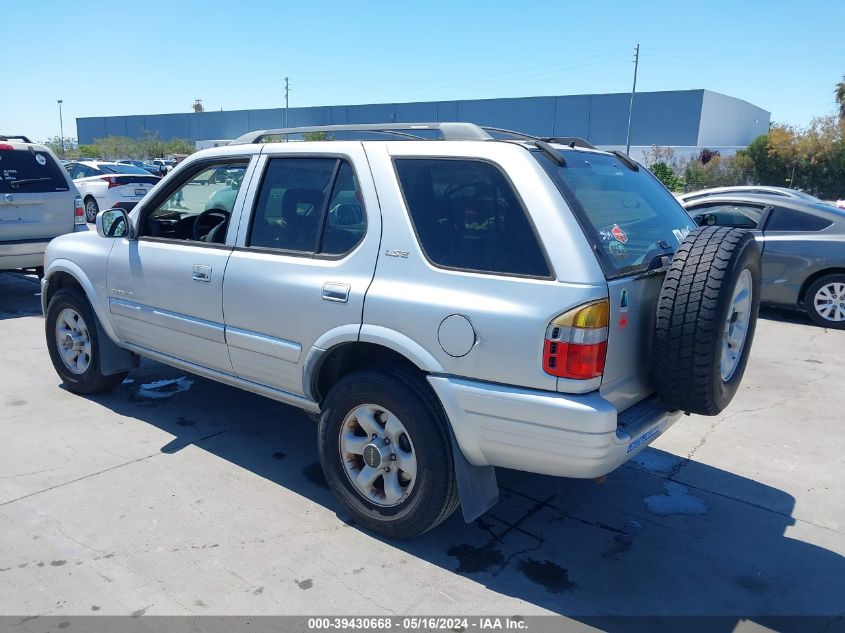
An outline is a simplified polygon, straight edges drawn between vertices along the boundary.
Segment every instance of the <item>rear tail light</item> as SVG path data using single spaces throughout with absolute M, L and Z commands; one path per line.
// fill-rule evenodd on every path
M 86 220 L 85 211 L 82 198 L 78 196 L 74 198 L 74 225 L 86 225 Z
M 100 179 L 104 180 L 104 181 L 108 182 L 108 189 L 114 188 L 118 186 L 119 186 L 120 183 L 118 183 L 116 178 L 112 176 L 107 176 Z
M 0 150 L 14 150 L 14 147 L 10 144 L 4 143 L 0 143 Z
M 609 305 L 607 300 L 598 300 L 572 309 L 556 317 L 547 327 L 543 353 L 543 368 L 546 373 L 558 377 L 583 380 L 599 377 L 603 374 L 607 347 L 607 337 L 609 318 Z

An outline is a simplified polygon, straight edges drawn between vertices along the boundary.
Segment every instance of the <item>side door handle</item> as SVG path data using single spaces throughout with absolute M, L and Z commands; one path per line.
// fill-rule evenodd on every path
M 192 278 L 194 281 L 209 282 L 211 281 L 212 266 L 204 265 L 193 265 L 193 271 Z
M 327 301 L 340 302 L 347 302 L 349 297 L 350 288 L 351 288 L 349 284 L 333 282 L 326 282 L 322 289 L 322 299 Z

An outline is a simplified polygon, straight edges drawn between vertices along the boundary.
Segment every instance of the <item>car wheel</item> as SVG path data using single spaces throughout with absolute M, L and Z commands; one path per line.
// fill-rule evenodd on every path
M 128 373 L 124 371 L 116 374 L 104 375 L 100 372 L 99 337 L 104 335 L 98 330 L 98 323 L 87 299 L 76 290 L 68 288 L 60 288 L 51 299 L 47 311 L 45 322 L 46 341 L 51 360 L 56 371 L 69 391 L 79 394 L 91 394 L 109 391 L 122 382 Z
M 361 525 L 374 532 L 391 537 L 412 537 L 432 529 L 451 515 L 459 504 L 448 422 L 437 399 L 417 377 L 398 370 L 362 371 L 344 377 L 332 388 L 324 403 L 318 426 L 320 460 L 327 481 L 341 503 Z
M 717 415 L 729 404 L 738 389 L 746 366 L 756 327 L 759 306 L 761 273 L 760 252 L 752 234 L 745 230 L 709 226 L 696 229 L 682 242 L 664 279 L 657 308 L 652 363 L 654 378 L 660 400 L 670 408 L 703 415 Z
M 845 274 L 831 274 L 816 280 L 808 289 L 805 296 L 805 303 L 808 314 L 811 320 L 820 326 L 838 329 L 845 329 Z
M 85 200 L 85 207 L 86 221 L 89 223 L 93 223 L 96 221 L 96 217 L 99 210 L 98 205 L 96 201 L 93 197 L 87 197 Z

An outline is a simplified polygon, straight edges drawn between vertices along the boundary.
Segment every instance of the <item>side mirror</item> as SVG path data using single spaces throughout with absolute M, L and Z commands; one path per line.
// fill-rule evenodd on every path
M 109 238 L 123 238 L 127 237 L 131 238 L 131 224 L 128 215 L 124 209 L 116 208 L 101 211 L 97 214 L 95 223 L 97 232 L 100 237 Z

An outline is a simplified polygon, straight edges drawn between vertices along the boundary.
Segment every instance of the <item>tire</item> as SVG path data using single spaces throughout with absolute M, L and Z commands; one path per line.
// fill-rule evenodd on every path
M 85 200 L 85 209 L 86 221 L 89 223 L 93 223 L 96 221 L 96 217 L 99 210 L 98 204 L 94 198 L 89 196 Z
M 755 331 L 759 307 L 761 270 L 759 249 L 752 234 L 744 230 L 724 227 L 701 227 L 691 232 L 680 246 L 665 277 L 658 302 L 652 360 L 653 375 L 660 400 L 670 409 L 710 416 L 719 414 L 730 403 L 738 388 L 745 370 Z
M 128 373 L 124 371 L 116 374 L 104 375 L 100 372 L 99 340 L 102 334 L 92 309 L 86 298 L 79 292 L 70 288 L 60 288 L 51 299 L 47 311 L 45 322 L 45 331 L 48 350 L 54 367 L 68 390 L 77 394 L 92 394 L 110 391 L 124 380 Z M 64 342 L 59 341 L 59 328 L 73 336 L 73 331 L 65 325 L 59 324 L 60 317 L 77 314 L 79 319 L 74 321 L 81 333 L 76 336 L 83 348 L 70 350 L 67 345 L 67 334 L 63 335 Z M 81 352 L 75 358 L 83 357 L 76 371 L 72 370 L 64 359 L 75 351 Z
M 836 329 L 845 329 L 845 274 L 831 274 L 818 279 L 808 288 L 804 298 L 806 310 L 811 320 L 819 326 Z M 822 302 L 833 302 L 827 304 Z
M 417 536 L 435 527 L 451 515 L 458 506 L 459 502 L 448 422 L 438 400 L 417 377 L 398 369 L 387 369 L 382 371 L 360 371 L 344 377 L 328 393 L 318 423 L 318 442 L 321 465 L 328 484 L 341 503 L 364 528 L 387 537 L 402 538 Z M 378 498 L 379 482 L 385 493 L 383 499 L 374 499 L 373 494 L 366 496 L 351 482 L 355 474 L 351 469 L 360 467 L 359 474 L 365 469 L 366 447 L 363 455 L 341 453 L 341 430 L 357 425 L 356 411 L 367 409 L 370 404 L 385 411 L 380 421 L 385 436 L 393 425 L 391 414 L 401 423 L 407 442 L 395 451 L 410 448 L 415 460 L 415 476 L 405 483 L 404 496 L 398 501 L 387 499 L 387 474 L 379 473 L 370 488 Z M 379 466 L 369 472 L 381 471 L 384 463 L 391 464 L 391 477 L 406 478 L 403 461 L 381 460 Z M 355 440 L 368 443 L 368 434 Z M 381 444 L 381 436 L 367 445 Z

